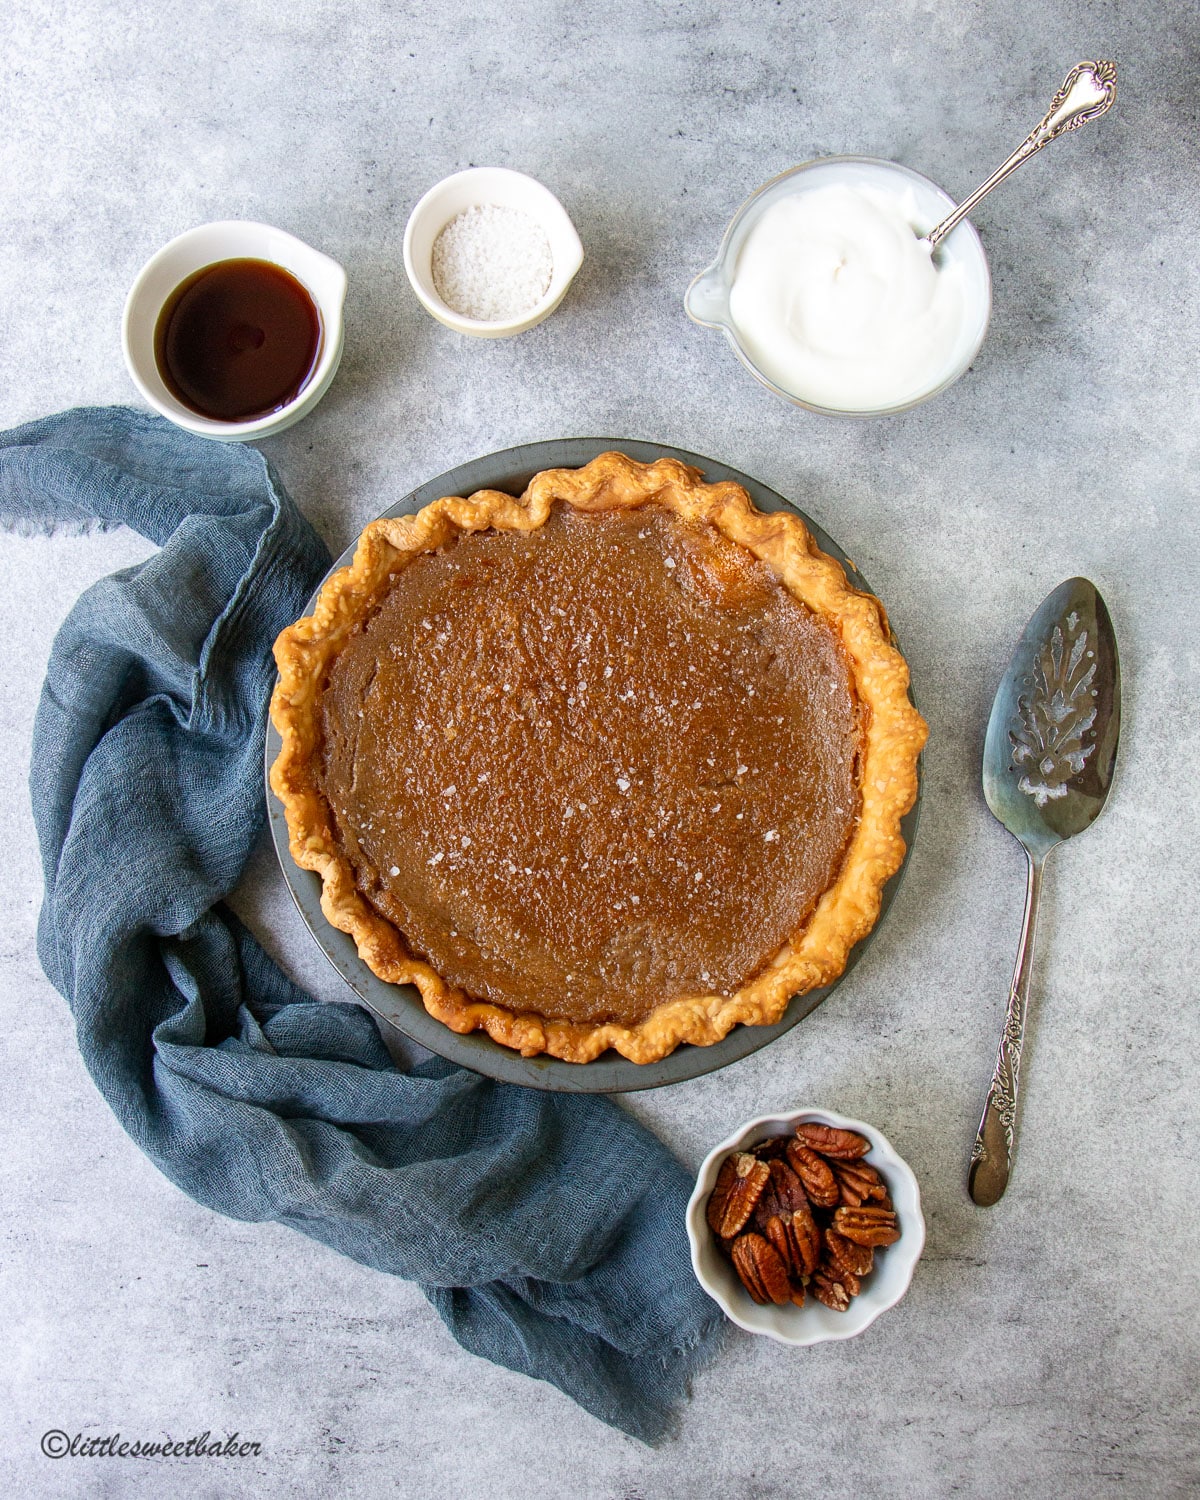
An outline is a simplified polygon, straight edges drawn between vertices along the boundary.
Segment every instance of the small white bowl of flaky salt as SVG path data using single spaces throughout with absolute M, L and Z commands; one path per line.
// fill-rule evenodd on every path
M 583 260 L 580 238 L 561 203 L 546 187 L 527 175 L 505 168 L 470 168 L 447 177 L 424 194 L 410 214 L 404 237 L 404 267 L 417 297 L 431 315 L 456 332 L 487 338 L 507 337 L 534 327 L 558 306 Z

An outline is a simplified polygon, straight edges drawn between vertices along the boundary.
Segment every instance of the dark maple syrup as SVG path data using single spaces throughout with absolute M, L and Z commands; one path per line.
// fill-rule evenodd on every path
M 183 281 L 165 302 L 155 329 L 155 354 L 159 372 L 171 393 L 190 409 L 207 418 L 224 421 L 246 421 L 273 413 L 291 402 L 306 385 L 318 360 L 322 331 L 319 310 L 310 293 L 292 274 L 268 261 L 238 257 L 206 266 Z

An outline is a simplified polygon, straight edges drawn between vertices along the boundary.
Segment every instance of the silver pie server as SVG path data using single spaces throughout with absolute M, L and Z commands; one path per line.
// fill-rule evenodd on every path
M 1054 846 L 1089 827 L 1103 808 L 1113 776 L 1120 722 L 1120 678 L 1117 648 L 1108 610 L 1092 582 L 1074 577 L 1055 588 L 1029 620 L 995 696 L 986 735 L 982 775 L 984 794 L 991 812 L 1023 845 L 1029 863 L 1023 924 L 997 1060 L 970 1161 L 967 1190 L 976 1204 L 990 1207 L 1004 1194 L 1011 1170 L 1020 1069 L 1038 904 L 1045 861 Z

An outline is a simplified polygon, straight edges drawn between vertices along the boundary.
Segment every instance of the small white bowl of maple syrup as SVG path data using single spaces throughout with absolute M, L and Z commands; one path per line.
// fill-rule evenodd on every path
M 346 273 L 336 261 L 284 231 L 252 221 L 232 220 L 203 224 L 172 239 L 145 264 L 127 296 L 122 323 L 122 346 L 127 368 L 142 397 L 159 413 L 192 433 L 222 441 L 247 441 L 279 433 L 308 413 L 325 394 L 337 371 L 343 347 Z

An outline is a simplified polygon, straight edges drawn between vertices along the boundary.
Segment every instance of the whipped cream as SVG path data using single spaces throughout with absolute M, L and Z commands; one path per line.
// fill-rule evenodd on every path
M 872 182 L 833 182 L 796 190 L 772 203 L 751 228 L 739 253 L 729 300 L 730 316 L 747 355 L 772 382 L 802 401 L 835 410 L 868 411 L 902 405 L 928 393 L 957 371 L 982 328 L 979 299 L 962 263 L 949 256 L 932 259 L 919 240 L 921 217 L 913 188 L 906 180 L 881 175 Z

